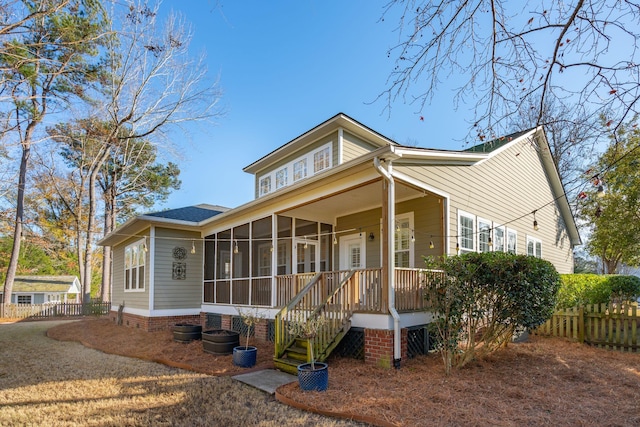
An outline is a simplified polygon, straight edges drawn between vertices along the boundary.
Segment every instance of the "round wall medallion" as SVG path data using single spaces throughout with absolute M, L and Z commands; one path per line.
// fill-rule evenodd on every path
M 175 246 L 173 250 L 173 257 L 178 260 L 182 260 L 186 258 L 187 256 L 187 250 L 183 247 L 179 246 Z

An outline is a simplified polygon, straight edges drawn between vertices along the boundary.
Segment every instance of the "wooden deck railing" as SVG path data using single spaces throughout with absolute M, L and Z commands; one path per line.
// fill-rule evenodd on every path
M 356 296 L 356 282 L 353 278 L 354 271 L 320 272 L 286 304 L 275 317 L 275 354 L 277 358 L 282 357 L 288 347 L 292 344 L 296 337 L 289 333 L 288 326 L 292 321 L 303 319 L 309 319 L 320 316 L 324 316 L 328 322 L 313 343 L 314 351 L 319 355 L 324 354 L 331 338 L 335 338 L 335 331 L 346 319 L 350 318 L 353 308 L 357 303 Z
M 429 308 L 425 298 L 425 290 L 429 287 L 431 282 L 434 278 L 443 274 L 443 272 L 430 270 L 418 269 L 396 268 L 395 273 L 395 306 L 398 312 L 404 312 L 422 310 Z
M 271 306 L 271 287 L 272 279 L 268 277 L 247 279 L 219 280 L 204 283 L 204 302 L 209 303 L 266 306 Z M 395 306 L 400 313 L 427 309 L 424 291 L 435 274 L 442 274 L 434 271 L 421 269 L 395 268 Z M 355 311 L 375 313 L 388 313 L 388 291 L 383 287 L 382 268 L 373 268 L 369 269 L 355 270 L 353 279 L 355 288 Z M 275 277 L 275 307 L 284 307 L 291 301 L 316 277 L 316 273 L 304 273 L 300 274 L 279 275 Z M 344 277 L 346 271 L 321 272 L 321 278 L 316 287 L 317 296 L 327 297 L 335 288 Z

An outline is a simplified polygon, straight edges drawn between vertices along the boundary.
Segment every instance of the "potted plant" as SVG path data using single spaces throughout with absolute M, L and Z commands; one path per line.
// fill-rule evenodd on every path
M 238 308 L 238 313 L 239 313 L 243 322 L 247 326 L 246 337 L 246 342 L 245 346 L 240 346 L 234 347 L 232 357 L 234 365 L 247 368 L 252 367 L 256 364 L 257 356 L 257 348 L 254 346 L 249 346 L 249 341 L 252 330 L 265 316 L 256 310 L 252 311 L 243 311 Z
M 321 362 L 316 362 L 313 349 L 313 340 L 326 322 L 326 318 L 320 315 L 311 318 L 307 318 L 301 312 L 297 312 L 289 323 L 288 327 L 289 333 L 301 339 L 306 339 L 309 356 L 308 358 L 309 362 L 298 366 L 298 381 L 302 390 L 307 391 L 325 391 L 328 386 L 328 364 Z

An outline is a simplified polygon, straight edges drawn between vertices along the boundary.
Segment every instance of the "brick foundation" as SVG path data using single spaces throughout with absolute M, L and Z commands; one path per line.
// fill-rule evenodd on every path
M 365 363 L 372 364 L 387 368 L 393 367 L 394 355 L 394 331 L 390 330 L 365 329 Z M 404 327 L 401 331 L 401 356 L 402 360 L 406 360 L 408 354 L 407 349 L 407 342 L 408 330 Z
M 268 341 L 268 322 L 270 322 L 266 319 L 263 319 L 253 327 L 256 329 L 254 331 L 254 335 L 257 340 L 264 341 Z
M 198 324 L 202 325 L 202 315 L 171 316 L 163 317 L 147 317 L 126 313 L 122 313 L 122 325 L 128 327 L 140 329 L 150 332 L 165 330 L 170 330 L 174 325 L 179 323 Z M 117 321 L 117 311 L 111 311 L 109 314 L 109 319 L 116 324 Z
M 232 316 L 230 315 L 222 315 L 221 318 L 221 329 L 232 330 Z

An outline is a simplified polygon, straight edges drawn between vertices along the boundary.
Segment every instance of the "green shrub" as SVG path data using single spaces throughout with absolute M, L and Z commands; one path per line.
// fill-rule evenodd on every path
M 612 275 L 578 274 L 566 274 L 561 276 L 561 285 L 558 297 L 557 308 L 561 309 L 590 304 L 607 304 L 611 302 L 620 302 L 629 300 L 633 300 L 640 295 L 640 279 L 634 276 Z
M 444 271 L 443 275 L 434 275 L 427 285 L 427 298 L 434 315 L 439 337 L 440 349 L 447 374 L 452 366 L 461 367 L 470 361 L 493 351 L 509 342 L 517 327 L 534 328 L 545 322 L 553 312 L 560 283 L 559 275 L 551 263 L 538 258 L 497 252 L 473 253 L 436 260 L 427 260 L 428 268 Z
M 611 275 L 607 277 L 607 284 L 611 291 L 610 295 L 611 297 L 611 302 L 621 303 L 627 301 L 635 301 L 640 295 L 640 278 L 628 275 Z

